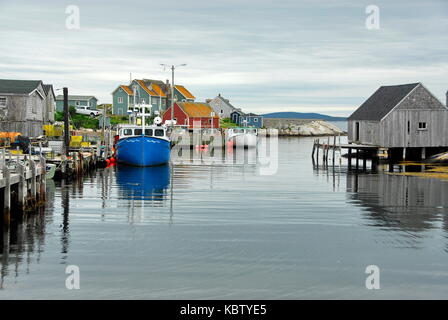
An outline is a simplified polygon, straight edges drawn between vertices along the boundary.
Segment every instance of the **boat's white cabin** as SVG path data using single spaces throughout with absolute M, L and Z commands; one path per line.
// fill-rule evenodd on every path
M 122 125 L 118 130 L 119 139 L 124 138 L 136 136 L 141 136 L 143 135 L 149 137 L 154 137 L 168 139 L 167 134 L 167 130 L 165 126 L 159 126 L 153 125 L 149 126 L 145 126 L 144 133 L 142 126 L 132 125 Z

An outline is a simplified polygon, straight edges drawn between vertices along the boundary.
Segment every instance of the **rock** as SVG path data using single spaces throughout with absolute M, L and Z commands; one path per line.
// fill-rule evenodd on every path
M 288 136 L 319 136 L 334 135 L 345 134 L 342 130 L 336 126 L 328 122 L 321 120 L 305 120 L 293 119 L 297 121 L 284 121 L 272 122 L 266 125 L 270 128 L 274 128 L 279 130 L 279 135 Z

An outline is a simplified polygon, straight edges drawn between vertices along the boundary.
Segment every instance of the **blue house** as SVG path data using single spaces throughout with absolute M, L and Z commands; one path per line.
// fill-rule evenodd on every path
M 93 96 L 75 95 L 69 95 L 68 98 L 68 105 L 71 106 L 77 107 L 84 106 L 90 107 L 90 109 L 94 110 L 97 108 L 97 104 L 98 100 L 97 98 Z M 63 99 L 64 99 L 63 95 L 58 95 L 56 98 L 56 110 L 61 112 L 64 108 L 64 103 Z
M 247 113 L 247 114 L 238 109 L 231 113 L 231 120 L 239 126 L 244 127 L 250 127 L 261 128 L 263 125 L 263 117 L 259 115 L 257 115 L 253 113 Z
M 116 115 L 124 115 L 128 114 L 128 110 L 134 110 L 137 104 L 142 108 L 145 107 L 147 113 L 157 113 L 161 115 L 170 105 L 171 87 L 168 81 L 165 83 L 159 80 L 143 79 L 133 79 L 129 85 L 119 85 L 112 93 L 112 113 Z M 178 85 L 174 85 L 174 95 L 176 100 L 180 102 L 194 102 L 195 98 L 184 86 Z

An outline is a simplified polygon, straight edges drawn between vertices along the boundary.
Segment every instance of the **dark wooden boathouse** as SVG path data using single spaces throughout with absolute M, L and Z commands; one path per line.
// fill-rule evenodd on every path
M 359 145 L 369 147 L 386 148 L 390 158 L 409 159 L 424 159 L 429 156 L 448 149 L 448 108 L 444 105 L 426 88 L 420 82 L 402 85 L 382 86 L 355 111 L 348 119 L 348 138 L 349 144 Z

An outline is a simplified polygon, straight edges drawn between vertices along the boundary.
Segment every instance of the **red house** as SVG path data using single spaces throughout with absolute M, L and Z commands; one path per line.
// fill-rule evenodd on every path
M 193 126 L 204 128 L 219 128 L 219 116 L 215 114 L 212 107 L 206 103 L 188 102 L 176 102 L 174 105 L 174 119 L 177 125 L 186 125 L 189 129 L 193 129 Z M 164 124 L 167 120 L 171 120 L 171 106 L 163 113 L 163 122 Z

